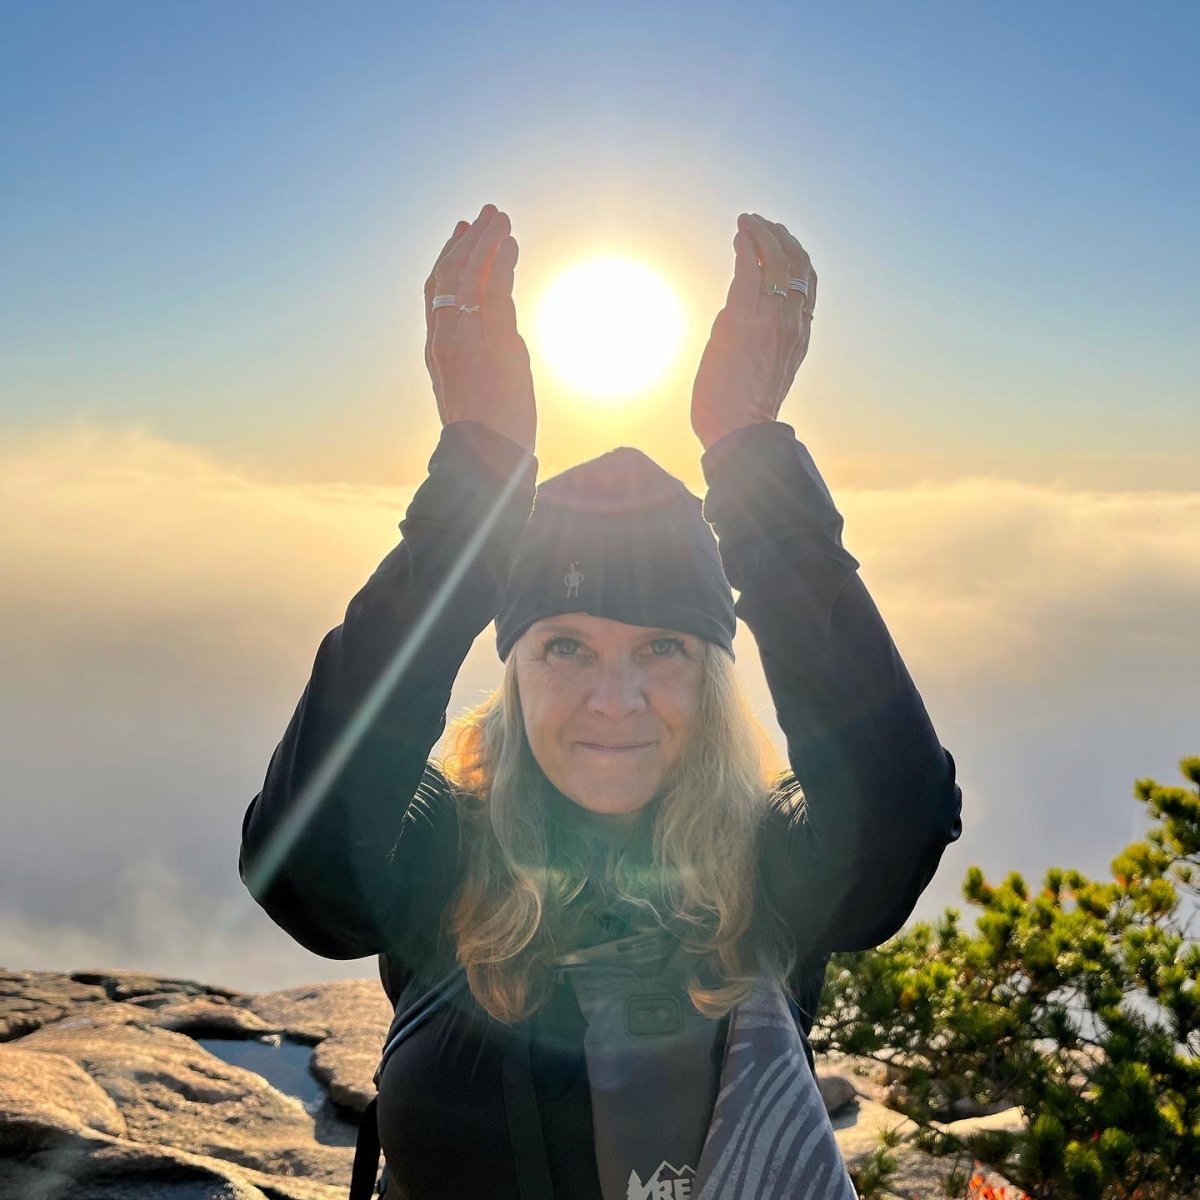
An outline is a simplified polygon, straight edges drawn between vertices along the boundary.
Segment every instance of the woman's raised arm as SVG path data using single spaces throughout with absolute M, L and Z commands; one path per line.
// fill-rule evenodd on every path
M 427 355 L 444 429 L 423 481 L 400 524 L 402 538 L 347 606 L 344 622 L 324 637 L 302 696 L 268 767 L 262 791 L 249 804 L 243 823 L 238 869 L 247 887 L 276 923 L 312 952 L 332 958 L 366 957 L 423 934 L 413 914 L 424 912 L 420 882 L 454 869 L 454 812 L 443 796 L 444 781 L 427 757 L 445 727 L 450 691 L 471 644 L 497 612 L 515 541 L 532 508 L 537 464 L 533 451 L 536 422 L 527 351 L 517 331 L 511 296 L 516 250 L 505 215 L 488 204 L 469 230 L 461 222 L 444 248 L 426 287 Z M 435 296 L 456 296 L 454 303 L 433 305 Z M 455 880 L 438 879 L 446 890 Z
M 784 226 L 744 213 L 735 241 L 736 265 L 727 303 L 715 322 L 693 392 L 692 424 L 705 449 L 701 464 L 710 488 L 703 511 L 716 530 L 727 577 L 740 594 L 734 610 L 754 634 L 787 748 L 792 774 L 804 793 L 804 808 L 782 805 L 763 833 L 761 864 L 766 898 L 791 930 L 803 957 L 874 947 L 900 928 L 934 873 L 946 845 L 961 835 L 961 797 L 952 756 L 941 746 L 916 688 L 858 571 L 859 563 L 841 544 L 842 519 L 806 447 L 776 415 L 808 347 L 817 281 L 807 253 Z
M 804 809 L 782 808 L 765 830 L 760 861 L 768 897 L 804 951 L 820 954 L 874 947 L 900 929 L 935 872 L 945 846 L 961 834 L 961 796 L 951 755 L 940 745 L 921 698 L 873 600 L 857 572 L 859 563 L 841 544 L 842 520 L 806 448 L 787 424 L 770 421 L 733 432 L 703 455 L 702 464 L 709 486 L 704 515 L 716 528 L 727 577 L 740 594 L 734 609 L 754 635 L 787 749 L 789 765 L 805 796 Z

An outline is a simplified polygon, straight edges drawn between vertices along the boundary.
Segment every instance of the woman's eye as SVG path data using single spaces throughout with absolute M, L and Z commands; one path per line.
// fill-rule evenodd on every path
M 659 654 L 656 651 L 656 657 L 669 657 L 675 648 L 681 653 L 684 649 L 684 644 L 680 639 L 674 638 L 660 638 L 655 640 L 650 644 L 655 647 L 665 645 L 672 649 L 668 649 L 667 653 Z
M 580 644 L 576 639 L 565 637 L 554 637 L 545 644 L 545 654 L 556 654 L 566 657 L 579 657 Z M 652 640 L 649 644 L 653 649 L 653 657 L 666 658 L 685 651 L 685 645 L 681 639 L 665 637 Z

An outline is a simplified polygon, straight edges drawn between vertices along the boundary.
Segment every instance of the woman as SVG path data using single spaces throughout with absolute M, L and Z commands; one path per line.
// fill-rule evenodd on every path
M 621 448 L 536 486 L 534 389 L 511 295 L 517 251 L 506 214 L 487 204 L 472 225 L 458 224 L 426 284 L 427 360 L 444 429 L 392 550 L 320 645 L 310 680 L 244 821 L 240 869 L 249 890 L 277 923 L 315 954 L 343 959 L 379 954 L 382 981 L 397 1010 L 377 1084 L 388 1195 L 416 1200 L 680 1197 L 854 1196 L 813 1081 L 810 1032 L 830 954 L 876 946 L 901 927 L 961 827 L 955 769 L 841 538 L 842 520 L 806 449 L 776 415 L 808 347 L 817 278 L 806 252 L 785 227 L 750 213 L 739 217 L 734 277 L 699 366 L 690 413 L 709 490 L 704 505 L 639 451 Z M 449 752 L 439 764 L 427 758 L 444 730 L 452 683 L 474 639 L 495 618 L 503 684 L 452 730 Z M 787 745 L 788 770 L 776 774 L 769 743 L 740 694 L 732 668 L 736 616 L 753 631 Z

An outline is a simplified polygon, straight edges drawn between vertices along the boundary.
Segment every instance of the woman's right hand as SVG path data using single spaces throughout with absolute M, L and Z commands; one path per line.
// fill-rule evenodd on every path
M 519 245 L 511 235 L 509 217 L 491 204 L 485 204 L 473 224 L 459 223 L 443 249 L 424 288 L 427 331 L 425 356 L 443 426 L 464 420 L 480 421 L 533 453 L 536 436 L 536 407 L 528 348 L 518 332 L 512 290 Z M 432 309 L 435 295 L 455 295 L 456 304 Z M 460 305 L 480 306 L 476 312 L 459 312 Z

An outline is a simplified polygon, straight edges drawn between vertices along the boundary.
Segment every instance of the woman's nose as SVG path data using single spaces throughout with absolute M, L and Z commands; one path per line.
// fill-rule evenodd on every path
M 635 667 L 616 664 L 599 668 L 588 697 L 588 710 L 594 714 L 617 718 L 646 708 L 646 700 L 643 690 L 642 672 Z

